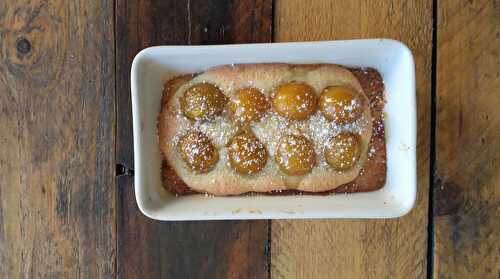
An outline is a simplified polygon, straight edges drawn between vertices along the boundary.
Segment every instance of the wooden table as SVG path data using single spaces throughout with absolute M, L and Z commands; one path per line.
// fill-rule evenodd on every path
M 500 278 L 500 1 L 468 1 L 448 0 L 394 1 L 210 0 L 147 0 L 81 1 L 3 0 L 0 6 L 0 278 L 414 278 Z M 411 48 L 416 61 L 418 118 L 418 194 L 416 206 L 407 216 L 394 220 L 376 220 L 161 222 L 147 220 L 137 209 L 133 189 L 132 169 L 133 165 L 129 74 L 132 57 L 144 47 L 165 44 L 208 44 L 349 39 L 375 37 L 393 38 L 404 42 Z

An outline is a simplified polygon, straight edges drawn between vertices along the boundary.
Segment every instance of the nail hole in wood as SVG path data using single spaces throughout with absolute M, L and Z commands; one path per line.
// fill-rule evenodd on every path
M 116 164 L 116 176 L 134 176 L 134 170 L 129 168 L 122 164 Z
M 31 43 L 25 38 L 19 38 L 16 44 L 17 51 L 21 53 L 22 54 L 26 54 L 30 52 L 31 50 Z

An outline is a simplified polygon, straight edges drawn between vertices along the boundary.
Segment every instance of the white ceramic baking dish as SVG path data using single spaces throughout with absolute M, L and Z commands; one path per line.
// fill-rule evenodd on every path
M 139 208 L 148 217 L 161 220 L 261 219 L 324 218 L 392 218 L 401 216 L 410 211 L 414 204 L 416 196 L 416 114 L 414 61 L 410 50 L 403 44 L 397 41 L 384 39 L 287 43 L 202 46 L 161 46 L 146 48 L 136 55 L 132 64 L 131 77 L 135 169 L 135 193 Z M 199 72 L 216 65 L 239 63 L 260 63 L 263 62 L 308 63 L 333 63 L 356 67 L 374 67 L 383 75 L 386 91 L 385 121 L 386 127 L 387 161 L 387 178 L 385 186 L 380 190 L 374 192 L 317 196 L 304 195 L 274 196 L 208 197 L 204 195 L 195 195 L 175 197 L 162 188 L 160 171 L 161 159 L 156 131 L 156 122 L 160 107 L 160 101 L 164 82 L 173 76 L 185 73 Z

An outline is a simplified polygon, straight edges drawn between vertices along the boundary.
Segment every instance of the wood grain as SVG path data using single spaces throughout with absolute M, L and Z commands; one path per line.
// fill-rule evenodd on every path
M 122 176 L 116 180 L 119 188 L 118 203 L 118 277 L 123 278 L 267 278 L 268 221 L 185 222 L 159 222 L 150 220 L 143 216 L 137 208 L 134 195 L 132 177 Z M 129 167 L 133 166 L 129 72 L 133 57 L 140 50 L 151 45 L 170 44 L 214 44 L 260 42 L 267 42 L 271 40 L 272 32 L 272 0 L 216 1 L 189 0 L 185 1 L 162 1 L 158 0 L 142 1 L 117 0 L 116 11 L 116 30 L 117 130 L 117 161 Z
M 426 266 L 428 211 L 430 123 L 432 28 L 432 4 L 431 0 L 423 1 L 316 1 L 312 2 L 296 0 L 289 1 L 277 0 L 275 10 L 275 41 L 284 41 L 346 39 L 383 37 L 401 40 L 409 46 L 415 57 L 417 78 L 418 144 L 417 156 L 418 166 L 418 192 L 416 206 L 407 216 L 395 220 L 319 221 L 273 221 L 271 232 L 271 277 L 276 278 L 420 278 L 426 277 Z
M 8 0 L 0 2 L 0 113 L 0 246 L 0 278 L 112 278 L 115 273 L 115 242 L 114 137 L 115 125 L 113 7 L 112 2 L 94 1 L 30 1 Z
M 436 180 L 434 200 L 435 228 L 434 278 L 500 278 L 500 118 L 499 114 L 500 102 L 500 1 L 456 1 L 448 0 L 438 2 L 437 31 L 437 116 L 436 135 L 437 143 Z

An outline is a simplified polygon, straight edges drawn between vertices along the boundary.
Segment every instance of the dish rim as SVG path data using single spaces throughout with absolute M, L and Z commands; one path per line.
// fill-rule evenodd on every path
M 332 218 L 331 215 L 311 212 L 307 214 L 249 214 L 222 214 L 210 215 L 204 214 L 192 215 L 175 215 L 167 216 L 157 214 L 146 205 L 147 201 L 140 189 L 147 186 L 142 185 L 140 160 L 142 147 L 141 131 L 138 104 L 140 97 L 140 88 L 139 79 L 142 61 L 156 52 L 172 51 L 185 49 L 205 51 L 245 48 L 280 47 L 329 47 L 346 47 L 345 44 L 387 44 L 398 49 L 401 55 L 407 59 L 408 83 L 409 92 L 403 92 L 399 94 L 408 94 L 408 100 L 411 105 L 408 112 L 408 122 L 412 127 L 413 138 L 407 145 L 413 149 L 409 157 L 409 165 L 413 166 L 409 173 L 410 177 L 406 180 L 410 183 L 408 195 L 397 211 L 389 212 L 382 214 L 345 214 L 345 216 L 333 216 L 333 218 L 393 218 L 400 217 L 406 214 L 413 208 L 416 198 L 416 171 L 416 107 L 415 84 L 415 66 L 413 57 L 409 48 L 401 42 L 390 39 L 364 39 L 359 40 L 324 41 L 310 42 L 272 43 L 246 44 L 196 46 L 155 46 L 141 50 L 134 58 L 131 69 L 131 88 L 134 143 L 134 163 L 135 175 L 134 180 L 136 199 L 139 208 L 143 214 L 150 218 L 160 220 L 208 220 L 231 219 L 274 219 L 291 218 L 295 219 L 310 218 Z M 279 199 L 283 196 L 274 196 L 275 199 Z M 232 197 L 220 197 L 225 200 Z M 358 195 L 361 193 L 352 193 L 351 195 Z M 177 200 L 184 197 L 176 197 Z M 389 151 L 386 156 L 389 157 Z M 369 194 L 374 192 L 365 192 Z M 341 63 L 329 62 L 337 64 Z

